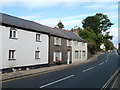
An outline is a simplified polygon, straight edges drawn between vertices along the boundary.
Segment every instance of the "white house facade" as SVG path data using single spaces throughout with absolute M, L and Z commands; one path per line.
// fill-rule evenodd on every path
M 2 62 L 2 65 L 0 65 L 0 69 L 10 68 L 17 67 L 29 66 L 33 65 L 48 64 L 48 55 L 49 39 L 47 34 L 44 34 L 36 32 L 28 31 L 21 29 L 11 27 L 1 26 L 0 27 L 0 33 L 2 37 L 1 39 L 0 37 L 0 43 L 2 43 L 0 47 L 0 54 L 1 56 L 2 54 L 2 58 L 0 55 L 0 61 L 1 60 L 0 62 Z
M 87 60 L 87 43 L 86 42 L 72 41 L 72 61 L 73 63 L 77 62 L 81 62 L 82 61 Z
M 67 36 L 71 38 L 73 40 L 67 41 L 67 45 L 71 46 L 72 50 L 71 51 L 72 55 L 71 53 L 72 57 L 72 63 L 79 62 L 87 60 L 87 56 L 88 58 L 87 53 L 87 42 L 75 33 L 64 30 L 64 32 Z
M 101 43 L 100 48 L 100 50 L 101 48 L 104 52 L 106 48 L 104 44 L 105 43 Z

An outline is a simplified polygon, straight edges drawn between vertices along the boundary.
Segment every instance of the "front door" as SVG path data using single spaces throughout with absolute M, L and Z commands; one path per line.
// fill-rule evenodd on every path
M 67 51 L 67 64 L 71 63 L 70 62 L 70 51 Z

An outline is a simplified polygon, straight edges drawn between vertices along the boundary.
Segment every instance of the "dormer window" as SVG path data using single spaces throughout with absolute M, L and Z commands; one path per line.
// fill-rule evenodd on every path
M 10 28 L 10 33 L 9 37 L 12 39 L 16 39 L 17 37 L 17 30 L 14 28 Z

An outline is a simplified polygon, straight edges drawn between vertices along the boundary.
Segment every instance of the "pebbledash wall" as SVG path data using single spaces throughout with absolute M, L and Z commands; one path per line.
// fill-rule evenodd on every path
M 26 66 L 37 65 L 44 64 L 48 64 L 48 49 L 49 45 L 48 41 L 49 39 L 47 34 L 38 33 L 41 35 L 41 40 L 40 42 L 36 42 L 36 34 L 37 32 L 26 31 L 21 29 L 16 28 L 17 32 L 17 37 L 18 38 L 14 39 L 9 38 L 10 32 L 10 27 L 0 26 L 0 35 L 1 33 L 0 37 L 1 37 L 2 35 L 2 39 L 0 38 L 0 42 L 2 42 L 2 46 L 3 45 L 2 47 L 0 43 L 0 54 L 1 56 L 2 54 L 2 58 L 0 55 L 0 61 L 1 63 L 2 61 L 2 66 L 0 63 L 0 69 L 16 67 Z M 15 50 L 15 60 L 9 60 L 9 50 Z M 40 51 L 40 57 L 39 59 L 35 59 L 35 51 Z M 3 50 L 2 52 L 1 50 L 2 48 Z

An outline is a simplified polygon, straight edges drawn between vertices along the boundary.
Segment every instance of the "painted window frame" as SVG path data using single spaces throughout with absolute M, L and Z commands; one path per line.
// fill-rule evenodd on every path
M 58 51 L 57 51 L 53 53 L 53 60 L 54 62 L 58 59 L 57 58 L 61 61 L 62 61 L 62 52 Z
M 74 41 L 74 45 L 77 46 L 78 46 L 78 41 Z
M 82 46 L 85 46 L 85 44 L 86 43 L 82 42 Z
M 11 39 L 18 39 L 17 36 L 17 29 L 12 27 L 10 28 L 9 37 Z
M 61 38 L 57 37 L 54 37 L 54 45 L 61 45 Z
M 36 34 L 36 42 L 41 42 L 41 34 L 37 33 Z
M 35 51 L 35 59 L 40 59 L 40 51 L 36 50 L 38 51 Z
M 85 57 L 86 55 L 86 51 L 82 51 L 82 56 Z
M 9 50 L 9 59 L 7 60 L 16 60 L 16 50 Z
M 79 55 L 78 50 L 75 50 L 75 55 L 74 53 L 76 59 L 77 57 L 78 59 Z
M 72 44 L 71 40 L 67 40 L 67 46 L 71 46 L 72 45 L 71 42 Z

